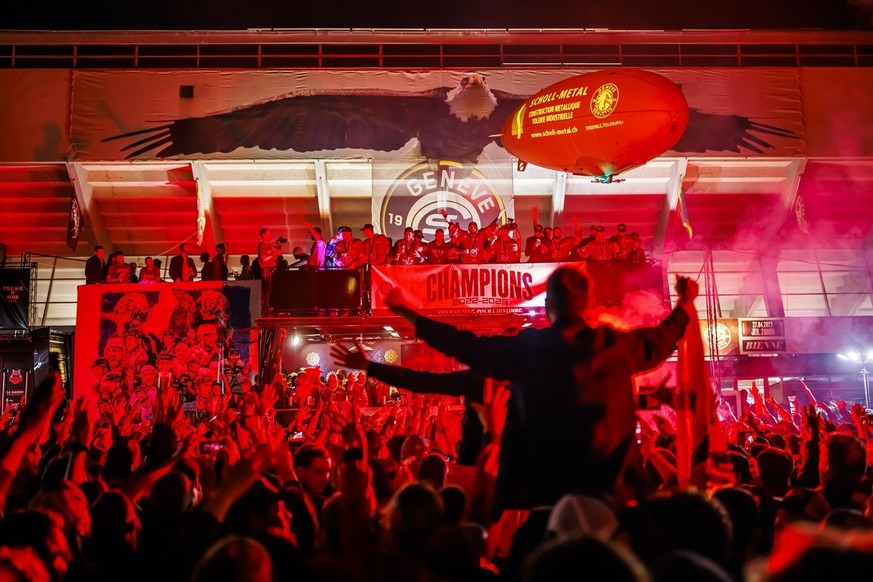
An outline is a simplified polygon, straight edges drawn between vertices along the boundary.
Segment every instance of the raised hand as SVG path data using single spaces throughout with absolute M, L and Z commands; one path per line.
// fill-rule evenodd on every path
M 182 409 L 180 394 L 174 390 L 168 392 L 165 399 L 164 418 L 164 423 L 171 427 L 175 424 L 181 413 Z
M 821 418 L 814 406 L 804 406 L 802 409 L 802 416 L 804 428 L 808 440 L 813 441 L 818 441 L 820 437 L 821 424 Z
M 334 344 L 331 348 L 330 354 L 333 359 L 336 366 L 344 368 L 349 368 L 361 370 L 366 370 L 370 360 L 366 356 L 363 346 L 359 341 L 355 340 L 352 347 L 347 348 L 340 344 Z
M 19 413 L 19 431 L 39 439 L 46 435 L 50 427 L 53 414 L 64 398 L 63 382 L 59 372 L 54 371 L 51 377 L 47 380 L 48 384 L 37 393 L 31 396 L 26 404 L 22 404 Z
M 478 415 L 483 426 L 483 432 L 497 435 L 501 434 L 505 423 L 507 407 L 506 406 L 510 396 L 510 392 L 505 383 L 488 378 L 485 382 L 482 403 L 471 403 L 471 405 Z
M 856 425 L 860 424 L 862 420 L 867 418 L 867 414 L 865 408 L 859 403 L 853 403 L 851 410 L 851 416 Z
M 264 384 L 261 396 L 256 400 L 255 409 L 258 415 L 265 418 L 274 407 L 279 398 L 279 392 L 284 384 L 284 378 L 278 373 L 276 378 L 273 382 Z
M 359 421 L 359 413 L 356 407 L 352 404 L 347 411 L 347 414 L 341 415 L 342 423 L 341 430 L 343 441 L 348 448 L 353 448 L 358 447 L 365 448 L 367 443 L 366 436 L 363 427 Z
M 76 399 L 73 411 L 71 433 L 75 443 L 86 447 L 90 447 L 93 436 L 94 424 L 93 420 L 89 414 L 87 404 L 83 397 Z
M 408 309 L 409 307 L 408 303 L 400 287 L 394 286 L 385 298 L 385 303 L 391 310 L 396 312 L 401 309 Z

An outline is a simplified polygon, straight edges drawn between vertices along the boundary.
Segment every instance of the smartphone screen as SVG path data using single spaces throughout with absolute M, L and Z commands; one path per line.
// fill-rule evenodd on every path
M 202 441 L 199 448 L 201 454 L 216 454 L 222 449 L 223 443 L 219 441 Z

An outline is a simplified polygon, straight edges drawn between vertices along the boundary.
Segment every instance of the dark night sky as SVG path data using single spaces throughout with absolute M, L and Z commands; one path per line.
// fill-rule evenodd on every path
M 871 29 L 873 21 L 873 0 L 726 0 L 719 2 L 704 0 L 503 0 L 435 0 L 431 1 L 349 0 L 246 0 L 160 0 L 133 2 L 100 0 L 36 0 L 31 2 L 19 0 L 0 14 L 0 29 L 74 30 L 145 29 L 176 30 L 236 30 L 252 28 L 607 28 L 615 30 L 736 29 Z

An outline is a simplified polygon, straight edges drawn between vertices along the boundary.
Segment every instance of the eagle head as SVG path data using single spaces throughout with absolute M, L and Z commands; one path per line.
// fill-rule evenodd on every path
M 485 81 L 485 76 L 479 73 L 471 73 L 464 76 L 457 87 L 451 90 L 446 97 L 446 101 L 452 114 L 461 120 L 465 122 L 472 118 L 487 119 L 497 106 L 497 99 L 488 87 Z

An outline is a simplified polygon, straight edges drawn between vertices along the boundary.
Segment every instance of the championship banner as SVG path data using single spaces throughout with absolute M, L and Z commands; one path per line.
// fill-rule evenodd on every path
M 154 380 L 192 394 L 202 382 L 219 382 L 228 390 L 242 380 L 240 374 L 253 375 L 257 370 L 257 332 L 252 328 L 260 312 L 260 281 L 83 285 L 78 287 L 77 317 L 75 338 L 74 389 L 78 394 L 96 398 L 108 389 L 102 384 L 110 380 L 126 390 Z
M 71 148 L 77 160 L 232 159 L 307 159 L 318 158 L 426 161 L 434 163 L 444 160 L 466 164 L 513 161 L 499 139 L 505 121 L 530 97 L 550 85 L 597 69 L 490 69 L 471 72 L 436 70 L 414 72 L 393 70 L 141 70 L 74 70 L 71 99 Z M 794 69 L 682 69 L 652 70 L 680 87 L 689 107 L 689 126 L 671 152 L 684 156 L 798 156 L 807 152 L 800 73 Z M 852 87 L 830 88 L 829 94 L 850 94 Z M 180 98 L 180 87 L 185 87 L 188 97 Z M 588 100 L 599 88 L 590 86 Z M 838 149 L 835 144 L 823 144 L 824 148 Z M 34 109 L 29 116 L 46 115 Z M 8 142 L 20 138 L 13 132 Z M 28 125 L 39 127 L 36 119 Z
M 29 313 L 30 269 L 24 268 L 16 269 L 3 267 L 0 271 L 0 332 L 15 331 L 29 331 Z
M 576 269 L 584 270 L 584 263 L 518 263 L 514 264 L 467 264 L 377 266 L 371 270 L 371 310 L 373 315 L 383 315 L 392 313 L 385 303 L 386 297 L 393 287 L 400 286 L 415 310 L 426 315 L 483 315 L 519 313 L 534 309 L 544 309 L 547 278 L 559 267 L 566 266 Z

